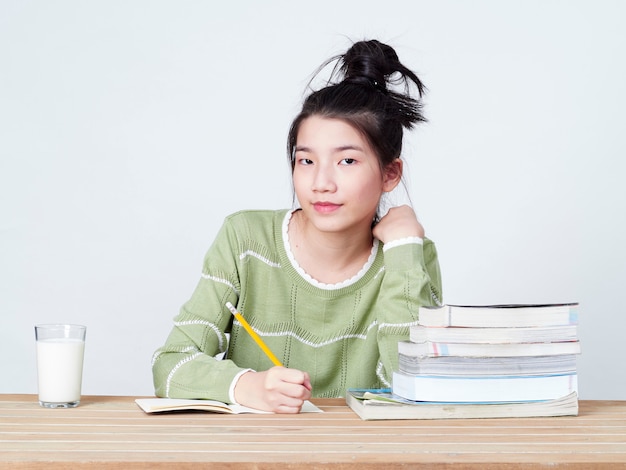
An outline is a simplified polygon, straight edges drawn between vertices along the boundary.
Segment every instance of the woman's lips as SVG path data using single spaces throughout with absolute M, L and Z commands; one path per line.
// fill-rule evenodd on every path
M 317 202 L 313 204 L 313 206 L 316 211 L 320 213 L 330 213 L 336 211 L 342 205 L 328 202 Z

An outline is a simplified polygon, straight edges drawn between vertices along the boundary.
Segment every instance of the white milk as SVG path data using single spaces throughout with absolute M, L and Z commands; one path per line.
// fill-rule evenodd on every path
M 68 403 L 80 401 L 81 392 L 84 346 L 84 341 L 78 339 L 64 338 L 55 339 L 36 340 L 37 352 L 39 397 L 39 401 L 53 403 Z

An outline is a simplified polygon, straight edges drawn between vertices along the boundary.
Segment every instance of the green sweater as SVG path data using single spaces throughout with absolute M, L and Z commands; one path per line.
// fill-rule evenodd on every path
M 409 325 L 416 324 L 419 306 L 438 304 L 441 300 L 441 281 L 435 245 L 428 239 L 388 244 L 387 250 L 375 240 L 370 258 L 360 273 L 340 285 L 320 284 L 303 272 L 291 255 L 287 238 L 287 228 L 292 211 L 241 211 L 228 217 L 205 257 L 201 278 L 192 296 L 174 319 L 174 326 L 164 346 L 155 351 L 152 362 L 156 396 L 184 398 L 203 398 L 232 402 L 234 381 L 246 369 L 261 371 L 273 367 L 271 362 L 225 306 L 228 301 L 235 306 L 285 366 L 307 371 L 311 377 L 313 397 L 341 397 L 349 387 L 371 388 L 389 385 L 390 377 L 398 362 L 397 341 L 408 339 Z M 214 357 L 224 352 L 225 356 L 222 360 Z

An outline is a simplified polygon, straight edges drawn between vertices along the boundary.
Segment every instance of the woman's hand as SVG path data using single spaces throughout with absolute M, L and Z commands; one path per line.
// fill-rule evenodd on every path
M 424 238 L 424 229 L 419 222 L 413 209 L 405 204 L 401 206 L 391 208 L 388 212 L 373 228 L 373 235 L 383 243 L 387 243 L 392 241 L 409 237 L 415 237 Z
M 242 405 L 252 408 L 279 413 L 299 413 L 304 402 L 311 397 L 311 384 L 309 374 L 296 369 L 280 367 L 274 367 L 266 371 L 260 372 L 247 372 L 240 377 L 235 386 L 234 393 L 236 401 Z

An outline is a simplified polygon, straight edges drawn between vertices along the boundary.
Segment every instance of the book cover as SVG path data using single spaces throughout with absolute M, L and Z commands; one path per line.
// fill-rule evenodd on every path
M 362 420 L 402 420 L 413 419 L 417 420 L 448 419 L 512 418 L 533 417 L 574 416 L 578 414 L 578 397 L 576 392 L 555 399 L 534 401 L 497 403 L 457 403 L 423 402 L 406 400 L 392 394 L 390 389 L 375 390 L 349 389 L 345 399 L 347 404 Z

